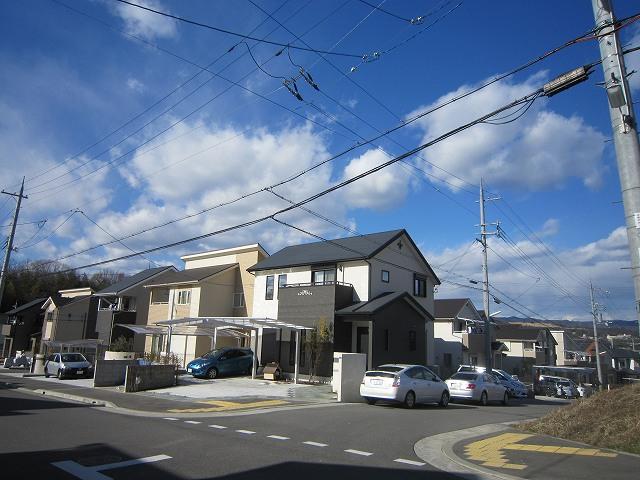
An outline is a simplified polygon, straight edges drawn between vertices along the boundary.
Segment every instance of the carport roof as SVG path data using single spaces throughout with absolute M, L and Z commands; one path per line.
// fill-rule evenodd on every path
M 216 326 L 200 325 L 181 325 L 173 328 L 172 335 L 199 336 L 212 336 L 216 335 L 222 337 L 242 338 L 248 335 L 228 327 L 218 327 L 217 334 L 215 331 Z M 167 331 L 166 327 L 150 325 L 117 324 L 118 326 L 126 328 L 137 334 L 152 335 L 166 335 Z
M 183 317 L 185 318 L 172 319 L 156 322 L 156 325 L 169 327 L 198 325 L 216 327 L 236 327 L 254 329 L 264 328 L 271 329 L 287 328 L 295 330 L 312 330 L 313 328 L 302 325 L 297 325 L 268 318 L 256 317 Z
M 97 348 L 97 346 L 103 344 L 103 340 L 97 339 L 78 339 L 76 340 L 59 341 L 55 340 L 44 340 L 43 343 L 48 346 L 53 348 L 58 347 L 62 347 L 67 346 L 67 347 L 90 348 Z

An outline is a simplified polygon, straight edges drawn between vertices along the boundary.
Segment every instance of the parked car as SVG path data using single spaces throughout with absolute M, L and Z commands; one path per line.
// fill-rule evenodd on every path
M 80 353 L 57 353 L 49 355 L 44 367 L 44 373 L 47 378 L 53 375 L 61 379 L 66 377 L 71 378 L 85 377 L 83 378 L 92 378 L 94 373 L 92 364 Z
M 248 348 L 234 348 L 226 347 L 211 351 L 193 360 L 187 364 L 187 373 L 191 374 L 195 377 L 204 377 L 214 379 L 221 375 L 246 374 L 251 374 L 254 353 Z
M 452 400 L 470 400 L 478 402 L 483 405 L 487 405 L 490 401 L 500 401 L 504 405 L 508 405 L 509 401 L 509 395 L 505 386 L 500 383 L 496 377 L 490 374 L 478 372 L 457 372 L 446 381 Z
M 497 378 L 500 383 L 504 385 L 508 393 L 511 398 L 528 398 L 528 389 L 526 385 L 503 370 L 499 369 L 492 369 L 492 374 Z M 486 371 L 485 367 L 462 365 L 458 368 L 458 372 L 472 371 L 483 373 Z
M 580 389 L 576 383 L 572 380 L 564 377 L 545 375 L 540 375 L 537 385 L 537 389 L 546 396 L 566 398 L 576 398 L 584 395 L 580 393 Z M 584 389 L 582 393 L 586 393 Z
M 378 367 L 374 370 L 365 372 L 360 388 L 360 394 L 371 406 L 380 400 L 402 403 L 406 408 L 412 408 L 419 403 L 436 403 L 443 407 L 448 406 L 450 395 L 447 385 L 432 371 L 420 365 L 386 364 Z

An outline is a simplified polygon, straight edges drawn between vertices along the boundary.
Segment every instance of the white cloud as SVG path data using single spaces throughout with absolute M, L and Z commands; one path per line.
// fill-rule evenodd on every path
M 352 207 L 361 208 L 369 208 L 381 211 L 393 209 L 403 202 L 409 190 L 409 173 L 398 164 L 394 164 L 353 183 L 344 189 L 344 194 L 348 202 Z M 369 151 L 350 161 L 344 170 L 343 180 L 346 180 L 388 161 L 390 157 L 378 149 Z
M 127 33 L 148 39 L 176 37 L 177 33 L 176 21 L 170 18 L 132 6 L 126 4 L 109 2 L 112 11 L 124 21 Z M 155 0 L 136 0 L 138 4 L 161 11 L 168 12 L 167 8 L 159 2 Z
M 536 234 L 540 237 L 547 237 L 556 235 L 559 231 L 560 227 L 560 221 L 555 218 L 550 218 L 543 223 L 541 230 Z
M 625 64 L 627 72 L 629 73 L 635 70 L 634 74 L 628 77 L 629 83 L 633 93 L 637 94 L 640 93 L 640 51 L 635 51 L 625 56 Z M 640 26 L 635 26 L 634 33 L 628 44 L 634 47 L 640 45 Z
M 550 319 L 573 319 L 586 320 L 590 319 L 588 291 L 588 283 L 591 279 L 595 285 L 610 292 L 609 297 L 602 300 L 608 306 L 605 318 L 635 320 L 632 281 L 628 270 L 621 270 L 630 263 L 625 227 L 619 227 L 603 238 L 571 249 L 554 251 L 557 258 L 552 257 L 544 248 L 527 240 L 516 241 L 517 248 L 526 255 L 529 261 L 523 260 L 521 254 L 501 240 L 493 238 L 489 240 L 489 272 L 493 295 L 504 302 L 498 305 L 491 301 L 491 311 L 502 310 L 502 316 L 544 316 Z M 476 289 L 482 284 L 472 284 L 468 280 L 480 281 L 482 260 L 479 245 L 464 244 L 438 252 L 425 252 L 426 256 L 443 282 L 436 298 L 470 297 L 478 307 L 482 306 L 481 292 Z M 535 262 L 543 272 L 531 267 L 531 262 Z M 529 307 L 540 315 L 536 315 L 523 307 Z M 550 281 L 545 275 L 550 276 L 555 282 Z M 446 281 L 454 282 L 461 285 L 454 285 Z M 509 304 L 517 309 L 511 309 Z
M 601 161 L 605 137 L 578 116 L 566 117 L 549 110 L 545 100 L 538 100 L 525 116 L 514 122 L 501 125 L 480 124 L 473 127 L 426 150 L 424 155 L 430 162 L 456 175 L 452 177 L 426 163 L 423 167 L 458 187 L 465 185 L 456 176 L 477 184 L 481 176 L 492 185 L 533 191 L 560 186 L 570 177 L 579 177 L 588 187 L 596 187 L 600 184 L 603 167 Z M 431 114 L 415 122 L 424 132 L 423 141 L 427 141 L 537 89 L 543 80 L 543 74 L 537 74 L 521 83 L 506 81 L 499 82 Z M 415 111 L 427 109 L 473 89 L 475 85 L 466 85 L 441 97 L 431 105 L 419 108 Z
M 128 78 L 126 82 L 127 87 L 132 90 L 138 93 L 143 93 L 146 89 L 145 85 L 140 81 L 134 78 Z

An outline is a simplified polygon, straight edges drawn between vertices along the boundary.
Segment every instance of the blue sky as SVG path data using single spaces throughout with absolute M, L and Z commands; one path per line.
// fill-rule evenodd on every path
M 254 0 L 257 5 L 277 18 L 289 31 L 282 28 L 248 0 L 230 2 L 149 0 L 140 3 L 214 26 L 282 43 L 303 46 L 296 35 L 313 48 L 357 55 L 383 52 L 378 60 L 363 64 L 357 58 L 333 55 L 324 60 L 314 53 L 291 48 L 276 56 L 281 47 L 249 41 L 175 21 L 110 0 L 37 0 L 0 4 L 0 111 L 1 185 L 14 191 L 23 174 L 28 179 L 20 222 L 48 221 L 18 226 L 15 261 L 60 258 L 79 251 L 202 210 L 277 181 L 398 124 L 400 120 L 477 86 L 589 30 L 594 22 L 590 2 L 387 1 L 375 4 L 405 20 L 426 14 L 425 24 L 414 25 L 357 1 Z M 489 191 L 503 198 L 487 206 L 488 221 L 499 221 L 511 242 L 491 239 L 490 270 L 497 296 L 518 310 L 501 305 L 504 314 L 536 313 L 547 318 L 588 319 L 587 287 L 589 279 L 609 294 L 601 296 L 610 318 L 634 319 L 633 295 L 627 246 L 606 98 L 596 68 L 589 81 L 550 99 L 538 99 L 520 120 L 504 125 L 481 125 L 449 139 L 402 164 L 398 164 L 310 204 L 309 208 L 362 233 L 406 227 L 443 280 L 468 285 L 481 277 L 480 250 L 473 242 L 478 230 L 477 184 L 483 176 Z M 351 153 L 277 189 L 277 193 L 296 201 L 361 172 L 465 122 L 539 88 L 546 80 L 600 57 L 595 41 L 574 45 L 520 73 L 453 104 L 381 140 Z M 240 202 L 62 260 L 76 267 L 205 233 L 270 213 L 287 204 L 265 191 Z M 147 266 L 150 261 L 180 265 L 179 255 L 212 248 L 259 242 L 270 251 L 313 238 L 273 222 L 105 266 L 130 272 Z M 325 238 L 345 236 L 348 232 L 298 209 L 280 218 Z M 296 76 L 301 64 L 319 85 L 320 93 L 298 78 L 302 103 L 282 87 L 282 79 Z M 437 297 L 468 296 L 481 306 L 479 291 L 444 282 Z M 640 30 L 635 23 L 621 32 L 624 43 L 640 45 Z M 619 18 L 635 14 L 631 1 L 614 3 Z M 8 224 L 13 201 L 0 198 L 2 225 Z M 628 70 L 640 69 L 640 52 L 627 55 Z M 218 59 L 209 69 L 241 85 L 243 89 L 198 68 Z M 634 95 L 640 95 L 640 75 L 630 77 Z M 247 49 L 265 71 L 258 70 Z

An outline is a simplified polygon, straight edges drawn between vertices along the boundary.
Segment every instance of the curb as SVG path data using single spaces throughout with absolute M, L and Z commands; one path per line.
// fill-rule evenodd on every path
M 97 407 L 101 407 L 120 408 L 111 402 L 93 399 L 91 398 L 74 395 L 50 390 L 38 389 L 32 389 L 21 387 L 19 387 L 14 390 L 37 395 L 42 396 L 42 395 L 64 399 L 87 404 Z
M 522 480 L 522 477 L 513 476 L 496 472 L 468 462 L 456 455 L 453 451 L 453 446 L 460 441 L 506 430 L 513 422 L 484 425 L 472 428 L 443 433 L 422 439 L 414 445 L 414 453 L 424 461 L 437 468 L 468 480 L 497 480 Z

